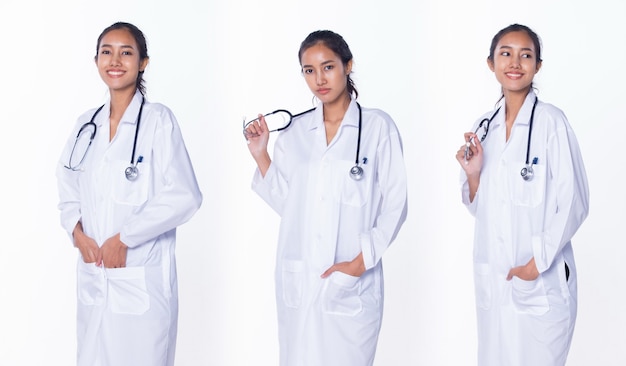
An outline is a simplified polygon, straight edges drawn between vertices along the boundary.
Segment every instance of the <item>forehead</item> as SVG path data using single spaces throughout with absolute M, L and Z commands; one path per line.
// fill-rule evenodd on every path
M 497 48 L 505 47 L 524 48 L 530 49 L 535 51 L 535 47 L 532 39 L 526 32 L 522 31 L 514 31 L 506 34 L 498 41 Z
M 122 28 L 112 30 L 105 34 L 102 38 L 99 46 L 112 45 L 119 45 L 130 46 L 137 49 L 137 44 L 134 38 L 128 29 Z
M 307 49 L 302 53 L 301 62 L 302 65 L 306 65 L 324 62 L 329 61 L 341 61 L 339 56 L 336 54 L 328 47 L 322 42 L 318 42 L 318 43 L 312 46 Z

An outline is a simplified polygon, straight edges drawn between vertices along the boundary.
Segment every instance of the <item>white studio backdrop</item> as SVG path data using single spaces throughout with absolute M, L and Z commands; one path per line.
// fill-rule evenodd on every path
M 77 116 L 104 101 L 108 95 L 93 63 L 97 37 L 104 28 L 116 21 L 131 21 L 146 33 L 151 60 L 145 75 L 149 100 L 169 105 L 179 120 L 204 196 L 203 206 L 193 219 L 179 229 L 178 255 L 180 308 L 177 365 L 276 365 L 278 358 L 273 273 L 279 218 L 249 187 L 254 167 L 241 134 L 241 119 L 282 107 L 296 113 L 312 107 L 312 96 L 300 74 L 297 52 L 301 41 L 314 29 L 332 29 L 345 37 L 354 55 L 354 76 L 363 106 L 382 108 L 394 118 L 402 134 L 409 177 L 409 218 L 384 258 L 386 299 L 376 365 L 474 365 L 476 344 L 472 260 L 473 220 L 461 203 L 458 187 L 459 168 L 454 156 L 464 133 L 478 116 L 494 106 L 500 88 L 485 62 L 492 35 L 511 23 L 527 24 L 543 39 L 544 66 L 535 79 L 541 99 L 563 108 L 580 141 L 592 193 L 590 216 L 573 240 L 579 274 L 579 306 L 578 319 L 568 366 L 626 365 L 626 320 L 623 264 L 626 250 L 622 229 L 626 199 L 623 181 L 626 91 L 625 2 L 620 0 L 576 1 L 426 0 L 350 1 L 250 0 L 111 1 L 106 3 L 71 0 L 3 0 L 0 6 L 0 119 L 3 133 L 0 148 L 3 170 L 0 197 L 2 207 L 0 260 L 0 365 L 73 365 L 75 357 L 75 262 L 78 254 L 59 225 L 54 167 Z

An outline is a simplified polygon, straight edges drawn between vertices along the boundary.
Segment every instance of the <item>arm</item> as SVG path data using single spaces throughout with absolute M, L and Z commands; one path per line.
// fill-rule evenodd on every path
M 251 124 L 250 128 L 254 127 L 258 137 L 248 137 L 248 147 L 258 166 L 253 177 L 252 188 L 266 203 L 280 215 L 282 214 L 284 203 L 288 193 L 288 181 L 283 175 L 275 162 L 272 162 L 267 151 L 267 145 L 269 137 L 269 132 L 266 124 L 264 118 L 260 116 L 260 124 L 255 123 Z M 279 137 L 274 146 L 274 161 L 282 161 L 285 154 L 284 140 Z
M 372 268 L 379 262 L 383 254 L 395 238 L 406 218 L 407 212 L 407 185 L 406 172 L 403 157 L 402 145 L 400 137 L 395 128 L 386 139 L 379 144 L 378 151 L 378 170 L 376 174 L 382 197 L 374 227 L 368 232 L 361 233 L 359 240 L 362 252 L 362 258 L 365 270 Z
M 156 130 L 153 145 L 154 173 L 155 185 L 159 188 L 155 195 L 133 213 L 121 228 L 118 239 L 124 244 L 131 248 L 138 246 L 188 221 L 199 208 L 202 202 L 202 196 L 197 183 L 194 171 L 185 146 L 181 132 L 175 118 L 169 110 L 165 109 L 155 118 L 162 118 L 162 122 Z
M 465 176 L 463 180 L 463 186 L 462 190 L 464 202 L 468 205 L 474 202 L 478 189 L 480 181 L 480 175 L 482 167 L 483 157 L 483 148 L 477 136 L 473 133 L 465 133 L 464 136 L 466 143 L 457 151 L 456 158 L 460 165 Z
M 589 208 L 589 196 L 588 185 L 584 166 L 576 138 L 566 121 L 550 138 L 548 142 L 548 168 L 546 200 L 542 231 L 532 237 L 532 243 L 534 258 L 538 272 L 543 272 L 549 268 L 556 256 L 571 239 L 587 216 Z
M 255 121 L 246 128 L 244 132 L 250 153 L 257 164 L 260 174 L 264 178 L 271 164 L 271 159 L 268 152 L 269 132 L 267 124 L 263 115 L 259 114 L 258 117 L 258 121 Z

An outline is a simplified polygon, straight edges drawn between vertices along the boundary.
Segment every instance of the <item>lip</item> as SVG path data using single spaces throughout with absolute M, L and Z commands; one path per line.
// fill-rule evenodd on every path
M 328 94 L 329 93 L 331 89 L 329 88 L 319 88 L 321 89 L 317 89 L 317 92 L 322 95 Z
M 510 79 L 516 80 L 521 79 L 524 75 L 523 73 L 517 72 L 506 72 L 505 75 Z
M 109 75 L 111 77 L 120 77 L 124 75 L 125 73 L 125 71 L 117 69 L 110 69 L 112 70 L 107 70 L 107 75 Z

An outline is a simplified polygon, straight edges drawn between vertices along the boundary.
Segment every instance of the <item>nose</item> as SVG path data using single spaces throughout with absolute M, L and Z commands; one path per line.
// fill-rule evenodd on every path
M 317 85 L 321 85 L 325 84 L 325 77 L 323 72 L 317 72 L 316 75 L 316 83 Z
M 521 68 L 521 61 L 519 56 L 516 56 L 511 58 L 511 67 L 516 69 Z
M 114 53 L 112 53 L 110 59 L 110 66 L 118 66 L 122 63 L 120 61 L 120 57 L 118 54 Z

